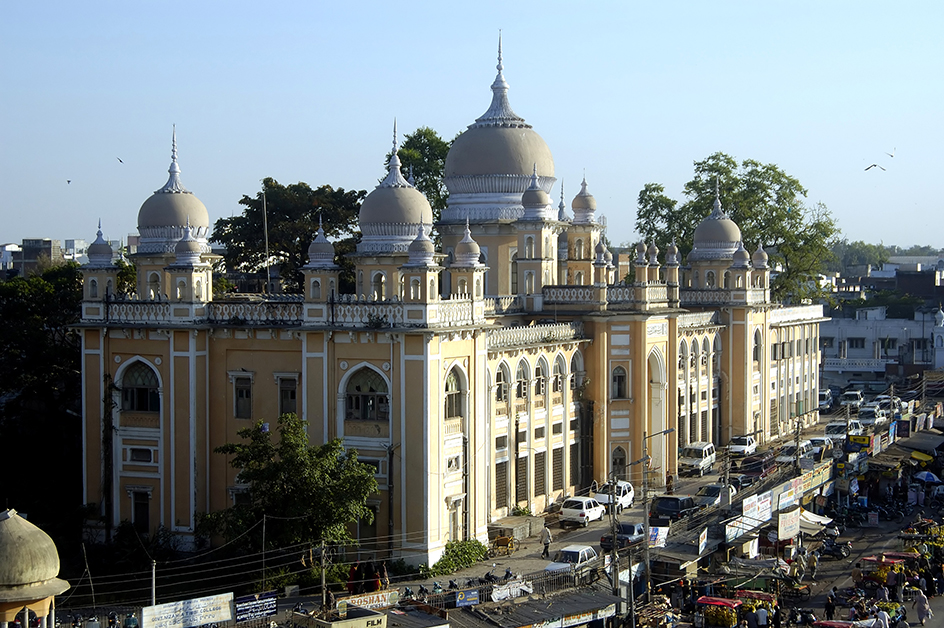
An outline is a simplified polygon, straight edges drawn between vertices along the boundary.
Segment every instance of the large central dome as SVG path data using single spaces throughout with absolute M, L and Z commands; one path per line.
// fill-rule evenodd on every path
M 446 159 L 444 182 L 450 193 L 447 209 L 443 211 L 443 222 L 463 222 L 468 219 L 474 222 L 520 218 L 524 211 L 521 202 L 522 195 L 530 186 L 533 171 L 537 173 L 539 187 L 549 193 L 555 181 L 553 157 L 547 144 L 525 121 L 512 110 L 508 98 L 508 85 L 504 78 L 500 43 L 499 41 L 498 73 L 491 87 L 493 94 L 488 110 L 455 139 Z

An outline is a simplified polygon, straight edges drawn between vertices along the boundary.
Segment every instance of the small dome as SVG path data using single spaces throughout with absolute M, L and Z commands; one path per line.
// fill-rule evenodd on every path
M 467 267 L 480 266 L 480 246 L 472 239 L 468 221 L 465 227 L 465 233 L 463 238 L 456 246 L 454 250 L 454 261 L 452 266 L 459 267 Z
M 111 246 L 103 237 L 103 233 L 101 229 L 101 223 L 100 220 L 96 240 L 87 248 L 87 254 L 89 261 L 88 266 L 109 266 L 112 264 L 113 252 Z
M 753 254 L 752 257 L 752 262 L 755 268 L 760 269 L 767 269 L 768 265 L 768 255 L 763 248 L 762 243 Z
M 199 243 L 192 235 L 192 230 L 189 224 L 185 228 L 184 236 L 178 243 L 175 248 L 176 255 L 195 253 L 199 254 L 201 250 Z
M 935 314 L 935 326 L 940 327 L 944 326 L 944 311 L 939 304 L 939 308 Z
M 308 249 L 309 267 L 334 267 L 335 251 L 334 247 L 326 237 L 319 216 L 319 228 L 314 239 Z
M 409 253 L 435 253 L 435 248 L 433 242 L 427 235 L 423 226 L 418 227 L 418 233 L 416 239 L 409 245 Z
M 593 196 L 589 193 L 586 178 L 583 178 L 581 185 L 581 190 L 574 198 L 571 205 L 574 213 L 574 222 L 580 224 L 593 223 L 596 209 L 596 202 Z
M 18 515 L 15 510 L 9 509 L 0 513 L 0 587 L 21 587 L 31 584 L 31 588 L 57 579 L 60 567 L 59 557 L 55 544 L 49 536 L 39 528 Z M 0 602 L 4 601 L 3 592 L 0 592 Z M 38 596 L 43 598 L 50 593 L 46 593 Z
M 637 257 L 636 262 L 637 265 L 647 265 L 646 256 L 646 246 L 644 242 L 638 242 L 635 248 Z
M 604 260 L 606 261 L 608 265 L 612 265 L 613 256 L 612 252 L 607 248 L 605 248 L 604 256 Z
M 693 243 L 693 248 L 689 256 L 688 261 L 720 259 L 731 259 L 741 240 L 741 233 L 739 228 L 727 215 L 723 210 L 717 192 L 711 214 L 703 220 L 695 229 Z
M 679 265 L 678 248 L 674 239 L 673 239 L 667 248 L 666 255 L 666 264 L 672 266 Z
M 530 187 L 524 193 L 522 197 L 522 203 L 526 210 L 530 207 L 543 209 L 550 205 L 551 201 L 549 195 L 539 185 L 537 173 L 537 167 L 535 163 L 533 169 Z
M 659 250 L 654 241 L 650 245 L 647 250 L 650 265 L 658 266 L 658 258 Z
M 743 242 L 739 242 L 738 247 L 733 256 L 733 261 L 732 266 L 738 268 L 744 268 L 749 267 L 751 258 L 750 254 L 743 245 Z

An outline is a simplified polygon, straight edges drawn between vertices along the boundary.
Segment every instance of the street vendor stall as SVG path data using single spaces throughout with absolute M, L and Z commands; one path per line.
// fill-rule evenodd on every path
M 904 571 L 905 563 L 905 559 L 895 558 L 890 558 L 884 554 L 882 555 L 872 556 L 861 559 L 863 572 L 863 585 L 876 588 L 883 584 L 887 586 L 892 584 L 889 577 L 891 573 L 900 574 L 895 577 L 900 578 Z
M 773 613 L 776 605 L 776 597 L 772 594 L 761 591 L 748 590 L 740 589 L 735 594 L 735 598 L 743 602 L 741 609 L 745 610 L 749 607 L 753 610 L 763 607 L 770 613 Z
M 705 627 L 733 628 L 737 624 L 739 617 L 739 608 L 742 604 L 741 600 L 702 596 L 696 600 L 696 609 L 693 623 L 696 628 Z

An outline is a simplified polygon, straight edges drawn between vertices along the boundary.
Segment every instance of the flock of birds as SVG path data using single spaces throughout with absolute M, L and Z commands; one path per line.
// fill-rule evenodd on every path
M 878 168 L 883 171 L 886 171 L 886 168 L 882 166 L 877 163 L 874 163 L 865 168 L 865 172 L 873 168 Z M 894 147 L 892 153 L 885 152 L 890 158 L 894 158 L 896 150 Z

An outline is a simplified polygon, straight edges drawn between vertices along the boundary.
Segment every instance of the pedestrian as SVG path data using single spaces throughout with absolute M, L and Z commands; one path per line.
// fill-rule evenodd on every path
M 549 557 L 549 546 L 553 539 L 553 536 L 546 521 L 540 535 L 540 540 L 543 545 L 543 552 L 541 557 L 545 559 Z M 614 545 L 618 540 L 614 537 L 613 541 Z
M 757 615 L 752 609 L 743 614 L 743 618 L 746 623 L 747 628 L 759 628 L 758 619 Z
M 917 590 L 915 598 L 912 607 L 917 610 L 917 618 L 922 626 L 924 625 L 927 619 L 933 616 L 930 607 L 929 602 L 923 591 Z
M 882 628 L 891 628 L 891 619 L 888 613 L 884 609 L 879 609 L 876 613 L 876 618 L 879 622 Z
M 877 588 L 875 599 L 881 602 L 889 602 L 889 592 L 887 587 L 883 584 Z
M 861 566 L 861 564 L 857 562 L 851 573 L 854 584 L 856 588 L 861 588 L 863 577 Z
M 357 584 L 358 576 L 358 570 L 360 565 L 360 561 L 356 561 L 350 567 L 348 579 L 346 587 L 348 590 L 349 594 L 353 594 L 358 593 L 358 582 Z
M 757 608 L 756 613 L 758 621 L 758 628 L 767 628 L 768 624 L 768 613 L 767 609 L 762 606 Z
M 834 619 L 835 611 L 835 604 L 834 599 L 832 595 L 827 597 L 824 609 L 826 620 L 832 621 Z
M 380 571 L 381 581 L 382 587 L 385 589 L 389 588 L 390 580 L 387 568 L 386 561 L 382 561 Z
M 811 579 L 814 583 L 816 580 L 816 573 L 818 565 L 818 556 L 816 552 L 812 552 L 809 557 L 809 561 L 808 563 L 811 575 Z

